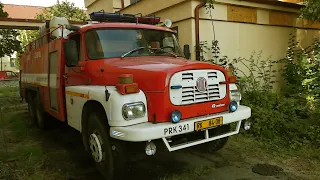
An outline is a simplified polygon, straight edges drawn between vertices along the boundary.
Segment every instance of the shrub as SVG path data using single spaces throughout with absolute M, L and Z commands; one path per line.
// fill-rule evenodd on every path
M 287 54 L 285 58 L 278 61 L 284 65 L 282 75 L 286 81 L 283 87 L 283 91 L 282 92 L 288 95 L 293 94 L 302 94 L 308 96 L 318 97 L 320 92 L 320 78 L 319 80 L 320 74 L 320 43 L 319 39 L 315 39 L 313 43 L 305 49 L 300 46 L 300 42 L 296 42 L 296 36 L 292 33 L 289 42 Z
M 316 98 L 315 93 L 318 89 L 318 80 L 319 74 L 315 71 L 319 70 L 317 53 L 313 53 L 313 61 L 316 64 L 309 64 L 304 61 L 306 56 L 301 51 L 293 50 L 293 48 L 289 48 L 287 57 L 279 61 L 272 61 L 271 58 L 262 59 L 262 53 L 253 53 L 249 59 L 243 58 L 236 58 L 231 60 L 226 56 L 221 56 L 217 41 L 212 41 L 211 47 L 208 47 L 207 42 L 201 42 L 200 50 L 202 53 L 201 60 L 219 65 L 233 70 L 233 74 L 238 77 L 238 86 L 242 93 L 243 99 L 241 103 L 252 108 L 252 114 L 251 119 L 253 126 L 247 133 L 253 136 L 260 140 L 275 142 L 294 149 L 298 148 L 306 144 L 312 144 L 320 146 L 320 122 L 317 118 L 320 114 L 320 101 Z M 279 92 L 273 90 L 273 86 L 276 82 L 274 74 L 278 73 L 274 66 L 280 62 L 284 67 L 282 73 L 286 82 Z M 205 59 L 204 55 L 208 50 L 213 54 L 212 58 Z M 315 41 L 313 51 L 320 47 Z M 290 59 L 297 59 L 294 64 Z M 242 65 L 245 69 L 241 68 L 237 65 Z

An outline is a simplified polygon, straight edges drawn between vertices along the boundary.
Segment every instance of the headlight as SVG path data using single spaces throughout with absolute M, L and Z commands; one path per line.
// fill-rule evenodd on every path
M 143 102 L 137 102 L 135 103 L 129 103 L 124 105 L 122 109 L 122 112 L 124 119 L 129 120 L 130 120 L 143 117 L 145 116 L 146 110 L 145 106 Z
M 240 102 L 241 100 L 241 94 L 239 90 L 230 90 L 230 100 L 233 101 Z

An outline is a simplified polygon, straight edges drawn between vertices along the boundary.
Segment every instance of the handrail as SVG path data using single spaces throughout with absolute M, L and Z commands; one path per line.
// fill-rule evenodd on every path
M 60 26 L 56 27 L 51 31 L 51 29 L 46 29 L 50 31 L 42 35 L 28 44 L 24 47 L 22 48 L 30 47 L 30 46 L 32 47 L 32 44 L 36 43 L 38 41 L 44 37 L 49 35 L 48 41 L 49 39 L 50 41 L 50 38 L 52 34 L 52 33 L 58 29 L 62 28 L 62 38 L 63 36 L 64 25 L 58 25 Z M 28 52 L 34 49 L 36 48 L 31 48 L 30 49 Z

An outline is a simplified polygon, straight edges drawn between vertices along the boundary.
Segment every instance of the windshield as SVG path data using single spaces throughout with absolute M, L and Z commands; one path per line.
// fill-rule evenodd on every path
M 94 29 L 96 30 L 91 30 L 85 33 L 86 48 L 89 59 L 93 60 L 107 58 L 112 58 L 119 57 L 137 48 L 139 49 L 125 56 L 172 56 L 173 52 L 175 55 L 183 57 L 183 54 L 180 47 L 174 34 L 170 32 L 154 30 L 142 29 Z M 138 48 L 143 47 L 145 48 Z

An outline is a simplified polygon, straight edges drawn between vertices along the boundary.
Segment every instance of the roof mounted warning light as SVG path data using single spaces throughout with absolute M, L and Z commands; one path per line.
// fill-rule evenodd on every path
M 150 24 L 154 25 L 160 23 L 160 17 L 156 17 L 155 15 L 142 16 L 142 14 L 141 13 L 137 14 L 129 14 L 111 13 L 107 13 L 103 10 L 97 12 L 93 12 L 89 14 L 90 18 L 92 21 L 107 22 L 118 22 L 137 23 Z

